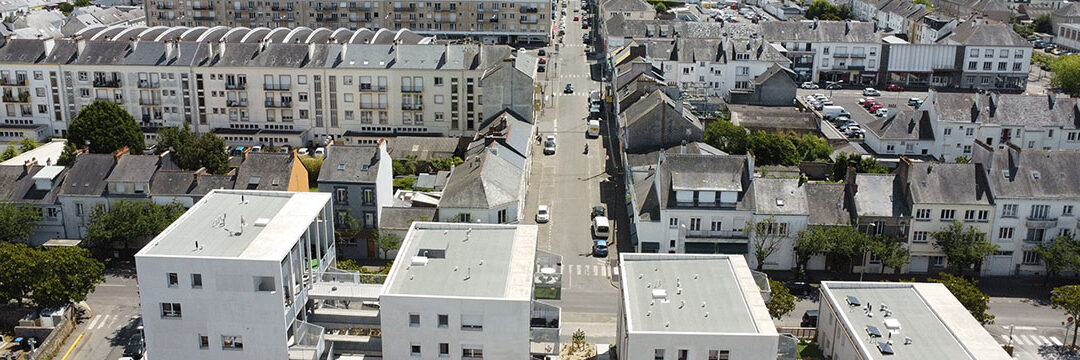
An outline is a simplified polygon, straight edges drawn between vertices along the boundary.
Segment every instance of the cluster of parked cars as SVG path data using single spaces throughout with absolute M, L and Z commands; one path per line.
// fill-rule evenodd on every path
M 591 209 L 591 224 L 590 228 L 592 236 L 590 241 L 592 242 L 592 255 L 596 257 L 608 257 L 608 241 L 610 234 L 610 222 L 606 215 L 606 208 L 601 205 L 595 206 Z M 537 223 L 546 223 L 550 221 L 550 209 L 548 205 L 539 205 L 535 219 Z
M 817 93 L 812 95 L 807 95 L 805 98 L 808 104 L 816 110 L 822 110 L 824 106 L 831 106 L 835 104 L 825 95 L 820 93 Z

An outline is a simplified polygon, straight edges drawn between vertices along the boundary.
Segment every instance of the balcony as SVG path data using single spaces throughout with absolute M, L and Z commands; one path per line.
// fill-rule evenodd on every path
M 443 8 L 441 7 L 436 7 L 434 10 L 434 12 L 455 12 L 457 11 L 456 7 Z
M 476 9 L 476 12 L 491 12 L 495 13 L 499 12 L 499 9 L 497 8 L 480 8 Z
M 401 92 L 406 93 L 419 93 L 423 91 L 423 86 L 402 86 L 401 91 Z
M 27 81 L 26 77 L 20 76 L 14 77 L 6 77 L 0 78 L 0 85 L 7 86 L 27 86 Z
M 271 6 L 271 10 L 274 11 L 293 11 L 294 9 L 293 5 L 292 4 L 288 4 L 285 6 L 283 6 L 276 4 L 272 5 Z
M 139 100 L 139 104 L 142 105 L 160 105 L 161 103 L 161 99 L 159 98 L 140 98 Z
M 409 103 L 404 103 L 400 106 L 402 110 L 422 110 L 422 103 L 411 104 Z
M 16 94 L 11 92 L 5 92 L 3 96 L 3 102 L 8 103 L 30 103 L 30 93 L 25 91 L 21 91 Z
M 265 103 L 265 107 L 272 108 L 286 108 L 291 107 L 291 101 L 283 101 L 275 103 L 274 101 L 266 101 Z
M 359 91 L 364 92 L 385 92 L 388 88 L 384 85 L 379 85 L 365 84 L 361 84 L 359 90 Z
M 138 85 L 139 88 L 157 88 L 160 86 L 159 82 L 146 80 L 139 80 Z
M 360 104 L 360 108 L 363 109 L 387 109 L 387 104 L 385 103 L 379 103 L 361 102 Z
M 447 17 L 447 18 L 436 17 L 434 20 L 437 23 L 455 23 L 456 21 L 456 19 Z
M 214 10 L 214 6 L 211 2 L 206 4 L 193 4 L 192 7 L 193 10 Z
M 327 16 L 322 16 L 321 14 L 316 16 L 316 21 L 324 21 L 331 22 L 339 20 L 339 16 L 335 14 Z
M 396 6 L 392 8 L 395 11 L 408 12 L 412 12 L 416 11 L 416 7 L 414 6 Z
M 853 53 L 849 56 L 852 58 L 865 58 L 868 56 L 864 53 Z
M 246 88 L 246 83 L 226 83 L 225 85 L 225 89 L 228 90 L 245 90 Z
M 215 17 L 213 16 L 201 15 L 195 15 L 197 16 L 193 16 L 193 19 L 197 21 L 210 21 L 215 20 Z
M 290 84 L 274 84 L 270 83 L 272 84 L 264 84 L 264 90 L 277 91 L 286 91 L 290 90 Z
M 561 311 L 560 307 L 533 300 L 530 320 L 530 353 L 537 354 L 557 355 L 560 348 L 559 337 Z
M 227 100 L 226 106 L 229 107 L 247 107 L 248 103 L 246 99 L 234 100 L 236 99 L 229 99 L 231 100 Z
M 289 341 L 288 352 L 288 360 L 317 360 L 322 358 L 324 354 L 332 353 L 332 343 L 328 343 L 325 338 L 325 328 L 299 320 L 295 321 L 296 330 L 293 336 Z
M 519 9 L 520 13 L 538 13 L 539 9 L 536 7 L 520 7 Z
M 846 58 L 850 56 L 850 54 L 848 53 L 834 53 L 833 52 L 832 57 L 837 58 Z
M 119 88 L 121 85 L 121 81 L 118 79 L 103 79 L 99 78 L 94 80 L 93 83 L 93 87 L 115 88 Z
M 160 3 L 156 5 L 156 9 L 161 10 L 170 10 L 174 9 L 174 5 L 170 4 L 162 3 Z
M 519 23 L 524 24 L 536 24 L 538 23 L 538 19 L 534 18 L 520 17 Z
M 1028 216 L 1026 220 L 1026 227 L 1030 229 L 1048 229 L 1053 228 L 1057 226 L 1058 219 L 1056 218 L 1041 217 L 1037 218 Z
M 96 97 L 95 100 L 105 101 L 110 102 L 112 102 L 116 104 L 123 104 L 123 99 L 121 98 L 111 98 L 107 96 L 103 96 L 105 97 Z
M 322 4 L 318 4 L 316 7 L 317 12 L 318 11 L 335 11 L 339 8 L 337 4 L 325 4 L 327 5 Z
M 736 231 L 732 230 L 720 231 L 707 231 L 709 230 L 693 231 L 687 230 L 685 234 L 685 238 L 706 239 L 721 239 L 719 238 L 728 239 L 747 239 L 749 235 L 744 231 Z

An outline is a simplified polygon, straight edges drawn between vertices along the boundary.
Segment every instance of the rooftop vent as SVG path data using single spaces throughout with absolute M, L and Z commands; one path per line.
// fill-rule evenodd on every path
M 653 289 L 651 293 L 653 299 L 665 300 L 666 302 L 667 298 L 667 291 L 664 289 Z
M 1035 180 L 1039 180 L 1041 176 L 1040 172 L 1038 171 L 1032 171 L 1031 174 L 1032 179 Z
M 415 256 L 411 257 L 411 265 L 414 266 L 425 266 L 428 262 L 428 258 L 423 256 Z
M 775 201 L 776 202 L 776 206 L 780 207 L 784 206 L 785 201 L 783 200 L 785 199 L 777 197 Z
M 267 226 L 271 219 L 267 218 L 257 218 L 253 224 L 257 227 L 263 227 Z
M 884 320 L 884 324 L 886 328 L 887 329 L 891 331 L 898 331 L 901 329 L 901 325 L 898 319 L 893 318 L 889 318 Z
M 344 163 L 340 163 L 339 165 L 338 163 L 337 170 L 339 170 L 340 171 L 345 170 L 346 165 Z
M 877 346 L 882 355 L 890 355 L 894 354 L 894 352 L 892 348 L 892 346 L 885 342 L 879 342 L 878 341 Z
M 862 305 L 858 298 L 854 296 L 847 296 L 847 301 L 849 306 L 860 306 Z

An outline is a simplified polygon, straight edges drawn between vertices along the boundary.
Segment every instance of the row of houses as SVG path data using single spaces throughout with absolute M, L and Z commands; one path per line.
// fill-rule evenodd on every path
M 646 47 L 646 55 L 666 76 L 668 83 L 686 90 L 705 89 L 709 95 L 724 94 L 734 89 L 746 90 L 748 79 L 763 73 L 772 63 L 790 69 L 798 82 L 810 81 L 825 86 L 833 82 L 845 86 L 884 86 L 888 84 L 916 87 L 979 89 L 998 89 L 1004 91 L 1022 91 L 1026 86 L 1033 46 L 1013 31 L 1010 25 L 976 18 L 938 29 L 939 33 L 919 39 L 903 38 L 884 32 L 873 22 L 839 21 L 810 21 L 792 22 L 768 21 L 757 23 L 691 22 L 678 20 L 632 19 L 620 13 L 613 16 L 604 24 L 608 49 L 611 53 L 632 42 Z
M 126 6 L 106 7 L 93 5 L 75 8 L 71 13 L 66 15 L 58 9 L 43 9 L 33 11 L 13 17 L 12 21 L 0 25 L 0 35 L 6 38 L 41 39 L 70 37 L 87 28 L 101 26 L 145 26 L 145 11 L 140 7 L 130 7 Z
M 386 136 L 473 136 L 483 120 L 508 107 L 532 122 L 533 80 L 538 57 L 503 46 L 472 44 L 437 44 L 408 30 L 394 31 L 265 28 L 109 27 L 97 26 L 84 29 L 73 39 L 11 39 L 0 44 L 0 83 L 4 110 L 1 141 L 66 135 L 67 126 L 82 107 L 99 100 L 115 102 L 132 114 L 153 144 L 156 129 L 188 123 L 198 132 L 216 133 L 232 145 L 301 145 L 331 137 L 348 144 L 373 143 Z

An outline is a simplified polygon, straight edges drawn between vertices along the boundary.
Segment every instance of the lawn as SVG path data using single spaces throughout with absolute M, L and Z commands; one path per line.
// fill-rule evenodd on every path
M 818 347 L 816 343 L 807 343 L 801 342 L 798 346 L 798 350 L 797 357 L 800 359 L 823 359 L 825 358 L 822 352 Z
M 561 287 L 543 287 L 537 286 L 534 290 L 535 298 L 540 299 L 560 299 L 561 293 Z

